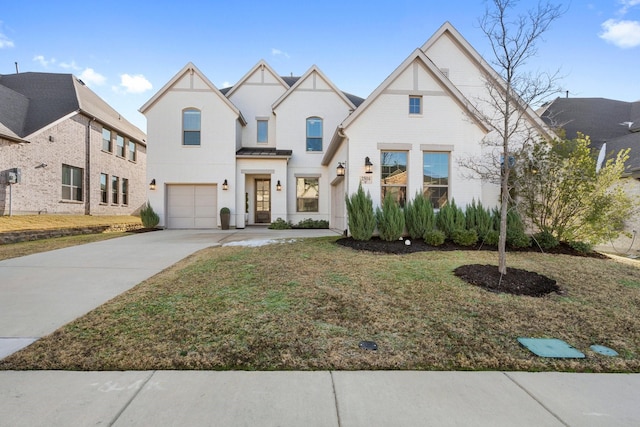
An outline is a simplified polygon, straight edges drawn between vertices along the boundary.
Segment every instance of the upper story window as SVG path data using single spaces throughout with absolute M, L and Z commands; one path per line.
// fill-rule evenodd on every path
M 136 160 L 136 146 L 135 142 L 130 140 L 128 143 L 128 149 L 129 155 L 128 159 L 135 162 Z
M 447 204 L 449 195 L 449 169 L 450 153 L 446 152 L 423 152 L 423 193 L 431 202 L 434 208 L 439 209 Z
M 323 150 L 322 144 L 323 134 L 323 120 L 318 117 L 312 117 L 306 119 L 306 151 L 317 151 L 319 152 Z
M 422 114 L 422 96 L 409 96 L 409 114 L 414 114 L 418 115 Z
M 200 110 L 194 109 L 187 109 L 183 111 L 183 145 L 190 146 L 199 146 L 201 143 L 201 114 Z
M 62 167 L 62 200 L 83 201 L 83 169 L 63 164 Z
M 117 134 L 116 139 L 116 152 L 117 156 L 121 157 L 125 157 L 125 141 L 123 136 Z
M 112 139 L 111 130 L 103 127 L 102 134 L 103 141 L 102 144 L 102 150 L 108 152 L 112 152 Z
M 406 200 L 407 185 L 408 179 L 407 174 L 408 152 L 404 151 L 381 151 L 381 199 L 384 199 L 387 193 L 391 193 L 394 198 L 403 208 Z
M 257 142 L 260 143 L 267 143 L 268 141 L 268 120 L 262 119 L 258 119 L 257 122 Z

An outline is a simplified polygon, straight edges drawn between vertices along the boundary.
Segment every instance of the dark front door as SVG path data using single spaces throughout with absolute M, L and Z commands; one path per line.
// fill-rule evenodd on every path
M 255 223 L 271 223 L 270 208 L 270 179 L 256 179 L 256 202 Z

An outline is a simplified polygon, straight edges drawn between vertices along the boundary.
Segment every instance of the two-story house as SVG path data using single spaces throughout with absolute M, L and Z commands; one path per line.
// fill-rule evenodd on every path
M 37 73 L 28 72 L 0 76 L 0 215 L 17 214 L 69 214 L 122 215 L 135 213 L 146 201 L 146 135 L 125 119 L 72 74 Z
M 347 226 L 345 195 L 354 193 L 361 183 L 377 206 L 388 191 L 401 203 L 419 192 L 426 193 L 437 209 L 453 198 L 463 206 L 475 199 L 490 207 L 499 204 L 499 189 L 497 185 L 468 177 L 457 163 L 466 156 L 481 156 L 484 150 L 482 142 L 491 132 L 474 102 L 486 89 L 486 78 L 500 80 L 497 75 L 451 24 L 445 23 L 422 47 L 412 52 L 366 100 L 341 91 L 315 64 L 302 77 L 281 77 L 264 61 L 259 62 L 231 88 L 219 89 L 190 62 L 139 110 L 147 117 L 149 142 L 148 180 L 154 184 L 148 199 L 161 218 L 161 225 L 171 228 L 206 228 L 219 226 L 218 212 L 223 206 L 232 209 L 232 226 L 241 228 L 246 225 L 268 223 L 280 218 L 295 223 L 306 218 L 329 220 L 331 228 L 345 230 Z M 525 118 L 543 134 L 547 131 L 535 112 L 525 106 Z

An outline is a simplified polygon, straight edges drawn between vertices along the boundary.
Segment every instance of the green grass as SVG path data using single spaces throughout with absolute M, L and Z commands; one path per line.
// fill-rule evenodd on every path
M 557 280 L 564 293 L 537 298 L 492 293 L 467 284 L 454 276 L 452 270 L 463 264 L 496 264 L 497 254 L 485 251 L 427 252 L 401 256 L 357 252 L 334 244 L 335 238 L 320 238 L 254 248 L 224 247 L 205 249 L 139 285 L 97 309 L 0 362 L 1 369 L 64 369 L 99 370 L 178 369 L 319 370 L 331 369 L 506 370 L 601 372 L 640 372 L 640 269 L 639 265 L 598 259 L 531 253 L 509 253 L 509 266 L 535 271 Z M 519 346 L 517 337 L 552 337 L 562 339 L 587 354 L 586 360 L 541 359 Z M 591 344 L 609 345 L 623 356 L 611 359 L 588 350 Z M 380 349 L 374 353 L 357 348 L 360 340 L 376 340 Z

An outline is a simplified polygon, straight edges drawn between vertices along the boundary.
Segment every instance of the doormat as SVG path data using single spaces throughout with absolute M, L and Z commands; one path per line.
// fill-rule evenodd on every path
M 523 338 L 521 337 L 517 339 L 523 346 L 538 356 L 549 358 L 585 358 L 584 354 L 560 339 L 532 338 Z

